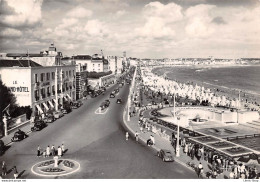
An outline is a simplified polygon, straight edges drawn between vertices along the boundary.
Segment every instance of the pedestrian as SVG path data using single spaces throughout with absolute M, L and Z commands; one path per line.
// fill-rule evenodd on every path
M 128 141 L 129 137 L 129 133 L 127 131 L 125 137 L 126 135 L 126 141 Z
M 59 145 L 57 151 L 58 149 L 58 156 L 61 157 L 62 155 L 62 150 L 60 146 Z
M 198 166 L 198 178 L 200 178 L 200 176 L 203 171 L 203 167 L 201 163 L 201 161 Z
M 234 175 L 235 177 L 234 172 L 233 170 L 232 170 L 229 175 L 229 179 L 234 179 Z
M 155 144 L 155 139 L 153 135 L 151 135 L 150 138 L 153 144 L 154 146 Z
M 43 152 L 43 156 L 45 159 L 46 155 L 46 150 L 44 150 Z
M 62 151 L 62 156 L 65 152 L 65 147 L 63 143 L 62 143 L 61 147 Z
M 52 156 L 55 156 L 56 153 L 54 145 L 53 144 L 51 148 Z
M 41 155 L 41 150 L 40 152 L 41 149 L 39 145 L 38 144 L 37 151 L 37 157 L 40 157 Z
M 138 132 L 136 130 L 135 135 L 136 142 L 138 142 Z
M 46 151 L 46 156 L 49 157 L 50 155 L 50 148 L 51 147 L 47 146 Z
M 14 179 L 17 179 L 18 175 L 18 172 L 16 167 L 15 165 L 12 169 L 14 173 Z
M 7 172 L 7 167 L 5 161 L 3 161 L 2 164 L 2 176 L 6 176 Z

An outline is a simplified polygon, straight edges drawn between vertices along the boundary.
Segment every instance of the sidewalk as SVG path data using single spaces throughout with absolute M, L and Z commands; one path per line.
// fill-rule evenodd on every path
M 196 158 L 196 157 L 192 160 L 189 156 L 184 153 L 182 147 L 180 147 L 180 157 L 176 157 L 176 155 L 174 147 L 172 146 L 170 141 L 162 137 L 158 134 L 154 133 L 150 131 L 143 130 L 143 132 L 140 131 L 140 128 L 138 123 L 139 119 L 138 113 L 134 116 L 130 117 L 130 121 L 127 121 L 127 111 L 125 108 L 124 116 L 123 121 L 124 119 L 124 123 L 128 130 L 130 135 L 134 137 L 136 132 L 138 133 L 139 141 L 141 143 L 145 145 L 146 145 L 147 140 L 150 139 L 150 136 L 153 135 L 155 139 L 155 145 L 150 146 L 157 151 L 161 150 L 162 149 L 166 149 L 171 151 L 174 157 L 174 160 L 179 163 L 191 170 L 195 172 L 197 172 L 189 166 L 188 167 L 187 163 L 190 162 L 198 166 L 201 161 L 202 164 L 204 169 L 203 170 L 203 178 L 207 178 L 206 176 L 206 172 L 210 171 L 211 165 L 206 161 L 201 159 L 199 162 Z M 223 173 L 218 175 L 216 179 L 227 179 L 229 175 L 229 171 L 224 171 Z M 150 103 L 146 97 L 142 92 L 142 99 L 144 104 Z M 138 93 L 140 91 L 136 88 L 136 84 L 134 88 L 134 93 Z M 149 114 L 151 110 L 154 110 L 152 109 L 149 109 L 144 112 Z M 168 132 L 167 133 L 172 129 L 166 128 L 165 128 Z M 171 134 L 174 131 L 170 131 Z M 140 95 L 139 98 L 137 99 L 140 99 Z M 132 111 L 133 107 L 131 110 Z

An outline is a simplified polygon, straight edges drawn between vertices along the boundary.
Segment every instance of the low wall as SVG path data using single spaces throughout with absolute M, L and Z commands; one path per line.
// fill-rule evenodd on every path
M 22 114 L 24 115 L 21 115 L 15 118 L 13 118 L 7 121 L 8 125 L 7 123 L 8 130 L 12 129 L 12 128 L 17 126 L 18 125 L 19 125 L 27 120 L 26 118 L 26 114 Z

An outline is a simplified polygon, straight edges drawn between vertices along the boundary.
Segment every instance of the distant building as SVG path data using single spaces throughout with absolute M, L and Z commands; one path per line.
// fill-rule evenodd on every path
M 29 59 L 43 66 L 50 66 L 61 65 L 61 61 L 62 57 L 63 57 L 61 52 L 57 52 L 57 50 L 53 43 L 52 43 L 48 49 L 49 50 L 43 51 L 42 50 L 39 54 L 37 53 L 8 53 L 2 58 L 7 59 Z

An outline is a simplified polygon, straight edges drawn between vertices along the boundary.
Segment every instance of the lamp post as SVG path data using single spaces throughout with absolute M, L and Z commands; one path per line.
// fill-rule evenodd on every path
M 179 122 L 180 118 L 181 117 L 177 116 L 177 135 L 176 148 L 176 157 L 180 157 L 179 141 Z M 174 107 L 172 112 L 171 110 L 172 116 L 173 114 L 173 119 L 175 119 L 176 117 L 175 102 L 175 92 L 173 96 L 174 98 Z

